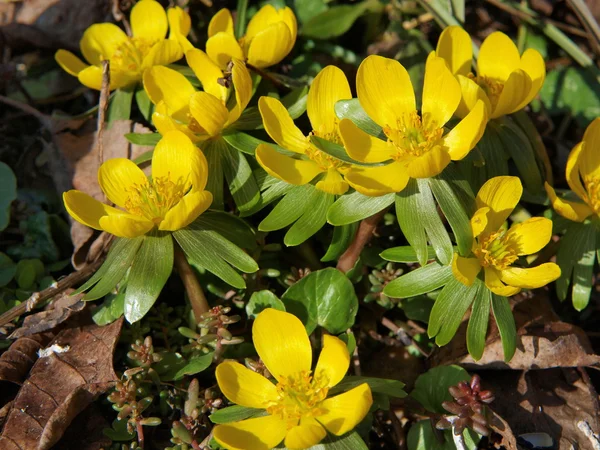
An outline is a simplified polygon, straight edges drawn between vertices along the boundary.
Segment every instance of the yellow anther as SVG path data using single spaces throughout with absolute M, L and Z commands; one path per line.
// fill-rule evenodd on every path
M 481 266 L 486 267 L 492 267 L 501 270 L 505 269 L 514 263 L 518 258 L 516 246 L 511 237 L 505 230 L 500 230 L 495 232 L 479 237 L 474 251 L 475 256 L 479 259 Z
M 125 205 L 125 209 L 129 212 L 135 215 L 141 216 L 158 224 L 163 220 L 167 212 L 178 203 L 190 188 L 189 184 L 187 180 L 179 179 L 174 182 L 170 180 L 170 175 L 162 177 L 156 177 L 152 181 L 148 181 L 144 184 L 136 184 L 127 190 L 128 196 Z
M 395 126 L 386 125 L 383 130 L 387 137 L 389 142 L 393 145 L 396 150 L 396 154 L 391 156 L 397 160 L 402 160 L 408 157 L 418 157 L 428 152 L 440 144 L 443 133 L 443 128 L 438 127 L 434 121 L 426 120 L 424 122 L 415 110 L 414 112 L 405 114 L 397 120 Z

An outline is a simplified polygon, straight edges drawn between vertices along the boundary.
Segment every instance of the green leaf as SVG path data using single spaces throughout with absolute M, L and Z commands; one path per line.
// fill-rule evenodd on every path
M 447 231 L 438 213 L 436 204 L 427 179 L 417 179 L 418 189 L 417 201 L 418 209 L 418 219 L 421 220 L 429 240 L 436 253 L 437 258 L 444 264 L 450 264 L 453 257 L 453 250 L 451 241 Z
M 306 37 L 310 37 L 320 39 L 327 39 L 341 35 L 348 31 L 353 24 L 367 9 L 367 2 L 363 2 L 352 5 L 342 5 L 330 7 L 329 9 L 311 18 L 302 28 L 302 34 Z
M 455 365 L 435 367 L 420 375 L 415 382 L 414 388 L 410 394 L 410 396 L 419 402 L 424 408 L 433 413 L 444 414 L 449 413 L 442 407 L 442 403 L 446 401 L 454 401 L 448 390 L 451 386 L 455 386 L 462 381 L 468 382 L 471 378 L 466 370 L 459 366 Z
M 209 419 L 215 424 L 222 424 L 236 422 L 254 417 L 259 417 L 265 415 L 266 411 L 262 409 L 252 408 L 237 405 L 233 405 L 216 411 L 209 416 Z
M 286 108 L 292 119 L 296 119 L 299 117 L 306 111 L 308 87 L 304 85 L 293 88 L 285 97 L 281 98 L 281 102 Z M 263 129 L 263 123 L 258 107 L 253 106 L 245 109 L 240 118 L 232 125 L 232 129 L 245 130 Z
M 581 256 L 578 260 L 573 269 L 573 277 L 572 300 L 574 308 L 578 311 L 582 311 L 588 304 L 592 290 L 593 284 L 594 265 L 596 254 L 596 249 L 597 243 L 595 230 L 588 226 L 589 232 Z
M 5 254 L 0 251 L 0 287 L 4 287 L 13 279 L 16 273 L 17 266 L 12 260 L 12 259 Z
M 286 227 L 298 219 L 310 205 L 310 200 L 315 189 L 313 185 L 308 184 L 300 186 L 294 186 L 273 209 L 266 218 L 262 220 L 258 227 L 259 231 L 275 231 Z
M 253 250 L 257 248 L 255 232 L 245 221 L 231 214 L 219 211 L 206 211 L 195 220 L 195 222 L 199 229 L 212 230 L 216 232 L 239 247 Z
M 99 308 L 95 310 L 92 317 L 95 323 L 100 326 L 103 326 L 112 323 L 124 314 L 125 293 L 118 293 L 120 294 L 108 296 Z
M 139 237 L 134 239 L 118 238 L 112 244 L 106 259 L 98 271 L 85 284 L 75 291 L 77 293 L 83 292 L 93 287 L 84 297 L 83 300 L 94 300 L 103 297 L 113 290 L 117 284 L 121 281 L 132 264 L 137 253 L 145 237 Z
M 385 287 L 383 293 L 388 296 L 394 298 L 404 298 L 411 297 L 427 293 L 439 288 L 450 282 L 453 278 L 452 270 L 450 266 L 441 265 L 437 262 L 433 262 L 429 264 L 412 271 L 388 283 Z
M 219 139 L 213 145 L 219 147 L 219 150 L 222 154 L 223 171 L 231 193 L 237 206 L 240 211 L 247 211 L 257 204 L 260 198 L 260 194 L 258 186 L 254 178 L 252 170 L 244 155 L 228 145 L 224 140 Z
M 139 156 L 134 159 L 133 158 L 133 162 L 137 165 L 140 165 L 144 163 L 149 162 L 152 160 L 154 150 L 150 150 L 146 152 L 145 152 Z
M 396 211 L 398 222 L 403 233 L 410 245 L 415 250 L 420 264 L 425 265 L 427 261 L 428 254 L 427 247 L 427 237 L 424 225 L 421 219 L 420 214 L 418 198 L 419 190 L 416 180 L 410 179 L 405 189 L 395 195 Z
M 294 9 L 298 18 L 300 23 L 304 24 L 317 15 L 327 10 L 327 4 L 322 0 L 294 0 Z
M 4 230 L 8 225 L 10 220 L 10 205 L 17 197 L 17 181 L 13 172 L 9 166 L 3 162 L 0 162 L 0 231 Z
M 332 240 L 325 255 L 321 259 L 322 262 L 327 262 L 337 260 L 347 249 L 351 243 L 357 231 L 359 224 L 356 222 L 351 224 L 334 227 Z M 332 210 L 330 206 L 329 211 Z
M 340 226 L 350 224 L 371 216 L 390 206 L 394 201 L 396 195 L 392 193 L 377 197 L 368 197 L 356 191 L 342 196 L 330 207 L 327 216 L 328 222 L 336 226 Z
M 128 87 L 117 89 L 112 96 L 109 103 L 107 114 L 107 121 L 109 125 L 114 121 L 119 120 L 129 120 L 131 115 L 131 106 L 135 89 L 135 85 Z
M 577 266 L 579 266 L 578 273 L 578 280 L 581 286 L 578 290 L 578 304 L 584 307 L 582 299 L 585 292 L 585 286 L 591 283 L 591 278 L 588 282 L 583 279 L 588 274 L 590 263 L 590 256 L 588 253 L 591 247 L 595 251 L 595 239 L 596 228 L 592 222 L 587 221 L 583 223 L 575 223 L 571 222 L 568 226 L 558 248 L 556 261 L 561 269 L 561 274 L 556 283 L 557 294 L 560 300 L 564 300 L 567 296 L 568 290 L 570 284 Z M 572 289 L 574 294 L 575 282 Z M 593 268 L 593 260 L 591 264 Z
M 146 121 L 151 122 L 152 114 L 154 110 L 154 106 L 143 87 L 140 87 L 135 93 L 135 97 L 136 103 L 142 115 L 146 120 Z
M 422 420 L 412 424 L 407 437 L 407 442 L 408 450 L 456 450 L 457 447 L 453 440 L 452 430 L 446 430 L 442 431 L 438 430 L 434 431 L 432 427 L 432 420 Z M 466 449 L 476 449 L 480 440 L 480 436 L 468 428 L 463 433 L 463 441 Z M 444 440 L 440 443 L 440 436 Z
M 246 312 L 249 318 L 255 319 L 257 315 L 265 309 L 272 308 L 282 311 L 286 310 L 283 302 L 272 292 L 268 290 L 262 290 L 253 293 L 246 305 Z
M 261 210 L 266 206 L 273 202 L 297 187 L 286 182 L 273 177 L 267 174 L 262 168 L 257 168 L 253 173 L 261 191 L 261 196 L 257 204 L 251 209 L 244 212 L 240 212 L 240 217 L 246 217 L 252 215 Z
M 210 140 L 203 144 L 201 148 L 205 155 L 208 165 L 210 168 L 210 175 L 208 178 L 206 189 L 213 195 L 212 209 L 224 210 L 224 174 L 223 176 L 224 167 L 222 147 L 227 145 L 220 145 L 221 139 L 217 139 L 216 141 Z
M 246 154 L 253 155 L 255 154 L 255 151 L 258 145 L 262 144 L 266 144 L 274 146 L 273 144 L 256 138 L 246 133 L 240 132 L 233 132 L 235 133 L 227 134 L 223 135 L 223 139 L 232 147 Z
M 465 313 L 471 305 L 478 288 L 479 279 L 471 286 L 466 286 L 453 277 L 445 286 L 437 297 L 433 308 L 431 312 L 430 319 L 428 326 L 428 333 L 429 337 L 436 337 L 435 341 L 438 346 L 443 346 L 450 342 L 454 336 L 462 320 Z
M 156 146 L 162 137 L 162 135 L 158 133 L 128 133 L 124 136 L 129 142 L 136 145 L 147 146 Z
M 238 0 L 236 9 L 235 32 L 235 38 L 240 39 L 244 36 L 246 28 L 246 20 L 248 5 L 248 0 Z
M 312 193 L 309 199 L 309 208 L 306 208 L 297 221 L 293 224 L 284 237 L 284 244 L 287 246 L 295 246 L 301 244 L 321 229 L 327 221 L 327 212 L 329 208 L 335 200 L 335 196 L 315 188 Z
M 368 448 L 360 436 L 356 431 L 352 431 L 339 437 L 329 434 L 318 444 L 304 450 L 368 450 Z M 290 450 L 285 447 L 277 447 L 277 450 Z
M 478 188 L 491 178 L 508 174 L 508 155 L 504 150 L 502 142 L 495 127 L 491 126 L 486 126 L 484 133 L 474 150 L 470 152 L 469 159 L 473 157 L 479 151 L 484 161 L 483 167 L 476 167 L 473 174 L 477 180 L 477 184 L 474 188 Z
M 485 342 L 489 319 L 491 300 L 491 292 L 480 280 L 473 304 L 471 315 L 468 322 L 466 340 L 469 354 L 477 361 L 482 357 L 485 347 Z
M 428 323 L 431 311 L 434 304 L 434 300 L 428 296 L 422 295 L 420 296 L 403 299 L 399 305 L 404 312 L 408 319 Z
M 492 294 L 492 309 L 500 335 L 502 343 L 505 362 L 509 362 L 512 358 L 516 349 L 516 343 L 517 333 L 514 318 L 507 298 Z
M 407 396 L 407 393 L 403 390 L 405 384 L 397 380 L 358 376 L 347 376 L 330 390 L 330 396 L 336 395 L 340 393 L 348 391 L 364 383 L 367 383 L 373 393 L 378 393 L 397 398 L 403 398 Z
M 356 98 L 349 100 L 341 100 L 335 103 L 335 110 L 336 114 L 340 120 L 345 118 L 349 119 L 362 130 L 373 136 L 379 137 L 383 135 L 383 129 L 369 117 L 360 104 L 359 100 Z
M 192 358 L 188 363 L 175 374 L 174 380 L 178 380 L 182 379 L 185 375 L 194 375 L 203 371 L 207 369 L 213 361 L 214 352 L 205 354 L 199 357 Z
M 343 162 L 357 166 L 361 166 L 372 167 L 379 166 L 382 164 L 378 163 L 374 164 L 364 163 L 353 159 L 346 153 L 345 148 L 341 145 L 327 140 L 319 137 L 315 135 L 310 136 L 311 143 L 315 145 L 318 149 L 331 156 Z
M 131 267 L 126 291 L 124 311 L 125 317 L 130 324 L 142 319 L 154 304 L 172 271 L 173 265 L 173 242 L 170 233 L 154 231 L 144 236 L 143 241 L 136 255 Z
M 19 287 L 20 288 L 26 290 L 32 290 L 36 281 L 42 277 L 45 271 L 43 263 L 38 259 L 22 259 L 17 263 L 14 277 Z
M 308 274 L 293 285 L 283 294 L 282 299 L 287 311 L 299 317 L 305 325 L 309 334 L 319 325 L 332 334 L 340 334 L 353 325 L 358 306 L 358 301 L 352 284 L 346 276 L 336 269 L 331 267 Z
M 400 246 L 387 249 L 380 253 L 381 258 L 388 261 L 406 263 L 411 263 L 418 262 L 418 258 L 417 254 L 414 249 L 410 246 Z M 428 246 L 427 249 L 427 260 L 433 260 L 435 257 L 435 252 L 432 247 Z

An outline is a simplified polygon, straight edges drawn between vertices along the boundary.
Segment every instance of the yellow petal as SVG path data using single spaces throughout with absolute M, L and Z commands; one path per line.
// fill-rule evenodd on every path
M 129 238 L 135 238 L 143 235 L 150 231 L 154 227 L 154 223 L 144 218 L 122 213 L 123 214 L 108 215 L 100 218 L 99 223 L 103 230 L 118 237 Z
M 175 231 L 185 227 L 191 223 L 199 216 L 211 206 L 213 199 L 212 194 L 208 191 L 192 191 L 187 194 L 173 207 L 166 213 L 164 218 L 159 225 L 159 230 L 171 231 Z
M 234 36 L 225 32 L 219 32 L 209 38 L 206 44 L 206 52 L 212 61 L 214 61 L 220 69 L 224 70 L 232 59 L 233 58 L 244 59 L 243 51 Z
M 350 157 L 360 162 L 375 163 L 383 162 L 389 160 L 394 152 L 392 144 L 370 135 L 362 130 L 349 119 L 342 119 L 339 124 L 339 132 L 345 148 Z
M 186 52 L 186 59 L 188 64 L 202 84 L 203 90 L 208 93 L 224 101 L 227 101 L 227 88 L 217 82 L 218 79 L 223 77 L 223 73 L 219 68 L 209 57 L 205 52 L 197 49 L 191 49 Z
M 221 133 L 228 119 L 229 112 L 221 100 L 206 92 L 195 92 L 190 98 L 190 105 L 189 103 L 190 112 L 199 125 L 211 136 L 215 136 Z
M 154 0 L 142 0 L 137 2 L 131 10 L 130 19 L 133 37 L 142 38 L 152 41 L 162 40 L 166 37 L 168 26 L 167 14 L 161 4 Z
M 348 184 L 341 175 L 335 168 L 329 168 L 326 173 L 325 177 L 316 183 L 315 187 L 327 193 L 335 195 L 343 195 L 349 188 Z
M 147 184 L 147 180 L 146 176 L 140 168 L 131 160 L 124 158 L 114 158 L 108 160 L 101 165 L 98 171 L 98 181 L 101 188 L 109 200 L 124 209 L 128 196 L 127 191 L 136 185 L 143 185 Z
M 487 111 L 484 103 L 479 99 L 470 112 L 447 134 L 443 138 L 443 144 L 447 149 L 452 160 L 460 160 L 467 156 L 479 141 L 483 135 L 487 122 Z
M 253 92 L 253 86 L 252 79 L 248 71 L 244 62 L 238 59 L 233 60 L 232 78 L 235 94 L 236 102 L 233 108 L 231 109 L 228 120 L 227 125 L 231 125 L 239 118 L 251 99 Z
M 423 88 L 422 103 L 422 114 L 424 125 L 433 128 L 441 128 L 450 120 L 458 107 L 462 96 L 460 84 L 447 67 L 445 61 L 441 58 L 435 56 L 435 52 L 431 52 L 427 58 Z
M 578 158 L 578 165 L 581 175 L 585 180 L 587 177 L 596 178 L 600 177 L 600 118 L 597 118 L 589 124 L 584 134 L 582 147 Z
M 304 153 L 310 145 L 309 141 L 295 125 L 287 110 L 280 101 L 274 98 L 262 96 L 259 100 L 258 105 L 265 129 L 269 135 L 277 144 L 286 149 L 299 153 Z
M 477 258 L 470 258 L 462 257 L 455 253 L 452 263 L 452 271 L 455 278 L 466 286 L 472 286 L 472 285 L 482 268 Z
M 195 90 L 189 81 L 181 73 L 163 66 L 154 66 L 144 72 L 143 79 L 144 88 L 149 98 L 155 105 L 164 102 L 168 108 L 169 112 L 175 119 L 187 122 L 188 120 L 189 105 L 190 99 Z
M 547 183 L 545 183 L 545 188 L 553 208 L 560 215 L 570 220 L 577 222 L 582 222 L 594 212 L 586 203 L 578 203 L 562 199 L 557 196 L 553 188 Z
M 177 40 L 177 34 L 184 37 L 188 35 L 191 28 L 191 18 L 189 14 L 179 6 L 175 6 L 167 10 L 167 17 L 170 31 L 169 38 Z
M 296 40 L 297 34 L 297 22 L 296 18 L 292 9 L 287 6 L 278 10 L 279 19 L 283 21 L 289 28 L 292 39 L 290 47 L 288 53 L 292 48 Z
M 105 204 L 82 192 L 77 190 L 70 190 L 63 193 L 63 200 L 66 210 L 74 219 L 83 224 L 94 229 L 101 230 L 99 222 L 100 218 L 109 214 L 122 214 L 124 212 Z
M 473 53 L 471 39 L 468 33 L 459 26 L 450 26 L 445 28 L 441 34 L 437 44 L 436 54 L 445 60 L 448 67 L 453 74 L 468 75 L 471 70 L 472 54 Z
M 457 78 L 461 86 L 462 97 L 460 103 L 456 112 L 456 116 L 463 118 L 468 115 L 469 112 L 473 110 L 478 101 L 482 101 L 485 106 L 488 117 L 492 112 L 492 107 L 489 98 L 482 88 L 473 79 L 460 75 Z
M 278 395 L 277 387 L 265 377 L 247 368 L 238 362 L 230 361 L 225 361 L 217 366 L 215 373 L 220 390 L 228 400 L 236 404 L 250 408 L 266 409 L 269 404 L 277 399 Z
M 61 68 L 71 75 L 76 76 L 83 70 L 89 66 L 85 63 L 79 58 L 71 52 L 66 50 L 60 49 L 55 54 L 55 61 L 59 64 Z
M 560 267 L 554 263 L 546 263 L 533 268 L 522 268 L 512 267 L 502 270 L 500 274 L 501 280 L 508 285 L 528 289 L 533 289 L 541 287 L 559 278 L 561 273 Z
M 473 216 L 470 221 L 471 226 L 473 234 L 473 238 L 479 236 L 485 229 L 487 227 L 488 221 L 487 215 L 490 210 L 490 207 L 483 207 L 478 209 Z
M 119 46 L 125 44 L 129 39 L 123 30 L 114 24 L 110 23 L 94 24 L 87 28 L 84 33 L 80 42 L 80 49 L 86 60 L 91 64 L 96 66 L 100 66 L 103 60 L 110 60 Z
M 275 416 L 268 415 L 266 416 L 249 419 L 237 422 L 220 425 L 216 425 L 213 429 L 213 437 L 221 446 L 230 450 L 269 450 L 277 446 L 284 438 L 286 434 L 286 422 Z
M 485 285 L 494 293 L 501 296 L 508 297 L 515 295 L 521 291 L 521 288 L 512 286 L 508 286 L 503 283 L 500 279 L 499 272 L 495 269 L 491 267 L 487 267 L 484 269 L 485 279 Z
M 310 370 L 312 362 L 312 351 L 310 343 L 305 327 L 297 317 L 289 313 L 276 310 L 268 307 L 257 316 L 252 329 L 253 341 L 258 354 L 271 374 L 279 381 L 288 376 L 296 375 L 300 372 Z
M 544 82 L 546 73 L 545 61 L 539 52 L 534 49 L 527 49 L 521 57 L 521 62 L 519 68 L 525 72 L 528 75 L 532 82 L 530 91 L 524 100 L 517 106 L 516 110 L 519 110 L 523 108 L 533 100 L 540 90 Z
M 350 356 L 346 344 L 339 338 L 329 335 L 323 335 L 323 346 L 314 372 L 316 377 L 323 375 L 327 377 L 329 387 L 335 386 L 343 379 L 347 372 L 350 362 Z
M 348 82 L 345 75 L 341 69 L 330 65 L 321 70 L 313 81 L 309 90 L 307 101 L 307 112 L 313 129 L 321 135 L 337 132 L 336 128 L 338 120 L 335 111 L 335 104 L 340 100 L 352 99 L 352 96 Z
M 521 60 L 517 47 L 507 35 L 501 32 L 497 31 L 488 36 L 481 45 L 477 65 L 478 69 L 477 74 L 480 76 L 486 76 L 498 81 L 506 81 L 512 72 L 519 68 Z
M 271 146 L 264 144 L 260 144 L 255 151 L 256 158 L 260 165 L 271 175 L 288 183 L 296 185 L 303 185 L 308 183 L 319 174 L 324 171 L 314 162 L 309 160 L 296 159 L 278 152 Z
M 518 177 L 506 176 L 499 176 L 488 180 L 480 189 L 476 198 L 476 204 L 477 208 L 489 207 L 490 211 L 487 214 L 488 223 L 486 227 L 486 231 L 498 231 L 520 200 L 523 190 L 521 182 Z
M 548 244 L 552 236 L 552 221 L 546 218 L 540 217 L 533 217 L 522 222 L 511 226 L 507 233 L 511 244 L 515 246 L 519 255 L 528 255 L 535 254 Z
M 359 67 L 356 80 L 358 97 L 361 105 L 372 119 L 381 126 L 395 126 L 397 119 L 406 113 L 413 113 L 416 109 L 416 105 L 414 91 L 407 70 L 397 61 L 372 54 L 364 60 Z
M 84 85 L 92 89 L 100 90 L 102 86 L 103 76 L 101 67 L 96 66 L 89 66 L 79 72 L 78 77 L 79 81 Z M 116 72 L 111 70 L 110 75 L 110 82 L 109 89 L 112 90 L 127 86 L 136 82 L 138 80 L 130 74 L 122 72 Z
M 262 31 L 256 34 L 251 40 L 248 51 L 248 63 L 253 66 L 260 68 L 265 68 L 276 64 L 283 60 L 289 52 L 293 44 L 292 35 L 288 26 L 283 22 L 278 22 L 270 25 Z
M 209 38 L 220 32 L 224 32 L 233 36 L 234 32 L 234 28 L 233 19 L 230 11 L 226 8 L 221 8 L 211 19 L 208 28 L 208 36 Z
M 152 116 L 153 123 L 159 133 L 164 136 L 168 132 L 177 130 L 182 132 L 194 142 L 196 142 L 200 139 L 185 125 L 175 121 L 170 115 L 169 109 L 163 100 L 156 105 L 156 109 Z
M 175 40 L 162 40 L 153 46 L 147 55 L 144 57 L 142 65 L 142 71 L 153 66 L 163 65 L 167 65 L 179 60 L 183 57 L 183 51 L 179 43 Z
M 390 193 L 402 191 L 406 186 L 410 178 L 404 165 L 395 161 L 387 165 L 369 168 L 362 168 L 354 166 L 345 176 L 345 180 L 357 191 L 367 196 L 381 196 Z
M 170 131 L 162 137 L 155 147 L 152 160 L 152 178 L 168 177 L 173 182 L 180 180 L 187 180 L 186 191 L 190 186 L 193 191 L 200 191 L 204 189 L 207 183 L 208 171 L 208 164 L 204 154 L 192 142 L 185 134 L 179 131 Z
M 317 420 L 321 423 L 332 433 L 339 436 L 346 433 L 356 427 L 366 415 L 372 404 L 372 395 L 369 387 L 366 383 L 358 386 L 344 393 L 331 398 L 326 399 L 320 406 L 328 411 L 326 414 L 317 417 Z
M 583 150 L 584 142 L 580 142 L 572 149 L 569 155 L 566 166 L 565 174 L 567 182 L 572 191 L 574 191 L 581 199 L 585 200 L 587 197 L 587 193 L 582 183 L 580 176 L 581 165 L 580 164 L 580 158 L 582 150 Z
M 252 39 L 256 35 L 268 27 L 268 26 L 281 21 L 281 19 L 277 10 L 272 4 L 265 4 L 250 20 L 247 26 L 245 37 L 245 39 Z
M 532 81 L 526 73 L 520 69 L 518 69 L 511 73 L 508 79 L 505 83 L 497 103 L 490 118 L 495 118 L 515 112 L 518 110 L 519 106 L 527 97 L 531 91 Z
M 412 178 L 429 178 L 441 173 L 451 160 L 450 154 L 446 148 L 438 145 L 434 147 L 429 151 L 422 155 L 411 160 L 408 165 L 407 169 L 408 175 Z
M 285 447 L 291 450 L 298 450 L 311 448 L 319 443 L 326 437 L 327 433 L 323 426 L 317 422 L 314 418 L 303 418 L 298 426 L 291 428 L 287 433 L 284 443 Z

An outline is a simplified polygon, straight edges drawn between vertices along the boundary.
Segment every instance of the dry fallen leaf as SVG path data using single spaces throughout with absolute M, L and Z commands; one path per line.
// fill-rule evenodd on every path
M 122 325 L 122 318 L 111 324 L 103 327 L 92 324 L 80 327 L 66 329 L 60 332 L 51 344 L 52 348 L 59 350 L 37 360 L 13 403 L 0 438 L 0 448 L 4 450 L 47 450 L 58 442 L 73 419 L 82 411 L 99 395 L 111 387 L 117 378 L 112 365 L 113 353 Z
M 42 349 L 55 337 L 54 333 L 48 332 L 20 338 L 13 343 L 0 357 L 0 387 L 4 381 L 16 384 L 21 385 L 33 365 L 37 359 L 37 352 Z M 5 400 L 0 395 L 0 401 Z M 5 389 L 0 389 L 3 393 Z

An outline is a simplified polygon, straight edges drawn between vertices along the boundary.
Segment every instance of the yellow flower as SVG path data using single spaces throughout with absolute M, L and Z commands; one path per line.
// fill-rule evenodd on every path
M 566 179 L 571 189 L 584 203 L 570 201 L 558 198 L 553 188 L 546 182 L 545 187 L 553 207 L 560 215 L 572 221 L 581 222 L 593 214 L 600 215 L 600 118 L 596 118 L 587 128 L 582 141 L 573 148 L 569 156 L 566 167 Z
M 98 172 L 98 182 L 106 197 L 121 209 L 104 204 L 84 193 L 76 190 L 71 190 L 63 194 L 63 200 L 68 213 L 77 221 L 92 228 L 105 231 L 119 237 L 134 238 L 147 233 L 156 226 L 160 230 L 175 231 L 188 225 L 212 204 L 212 194 L 204 190 L 207 180 L 208 169 L 205 157 L 182 132 L 172 131 L 164 136 L 155 147 L 152 162 L 152 178 L 149 180 L 141 169 L 129 159 L 123 158 L 110 159 L 101 166 Z
M 517 47 L 508 36 L 501 32 L 494 32 L 485 39 L 481 46 L 477 63 L 477 75 L 471 74 L 472 56 L 472 44 L 469 34 L 458 26 L 449 26 L 442 32 L 437 45 L 436 54 L 445 60 L 452 72 L 460 82 L 463 96 L 457 115 L 463 117 L 472 110 L 478 100 L 484 101 L 491 119 L 519 111 L 532 101 L 542 87 L 546 73 L 544 60 L 538 51 L 529 48 L 520 56 Z
M 329 432 L 339 436 L 352 430 L 366 415 L 372 404 L 372 395 L 368 384 L 362 384 L 346 392 L 327 399 L 328 390 L 340 382 L 348 370 L 350 359 L 346 345 L 338 338 L 328 335 L 323 336 L 324 345 L 315 369 L 312 373 L 312 351 L 310 341 L 303 324 L 292 314 L 268 308 L 261 312 L 254 323 L 252 331 L 254 344 L 258 353 L 268 370 L 276 378 L 276 384 L 236 362 L 227 361 L 217 366 L 216 373 L 217 382 L 224 395 L 232 402 L 247 407 L 264 409 L 268 415 L 214 427 L 213 436 L 220 445 L 231 450 L 267 450 L 275 447 L 285 439 L 284 445 L 290 449 L 303 449 L 318 444 Z
M 477 210 L 471 219 L 471 223 L 474 239 L 471 257 L 462 257 L 455 253 L 452 265 L 453 275 L 465 285 L 470 287 L 483 267 L 486 286 L 497 295 L 510 296 L 517 294 L 523 288 L 532 289 L 541 287 L 557 279 L 561 272 L 559 266 L 553 263 L 545 263 L 532 268 L 521 268 L 513 265 L 520 256 L 535 254 L 548 243 L 552 235 L 552 222 L 547 218 L 535 217 L 507 228 L 505 222 L 521 198 L 523 188 L 518 177 L 500 176 L 488 180 L 481 188 L 476 197 Z
M 80 42 L 81 52 L 90 65 L 86 64 L 74 54 L 66 50 L 58 50 L 55 56 L 56 61 L 66 72 L 77 77 L 81 83 L 90 88 L 100 90 L 102 83 L 102 60 L 110 61 L 110 90 L 121 88 L 141 80 L 144 71 L 155 65 L 167 65 L 183 57 L 183 51 L 179 42 L 180 38 L 188 34 L 190 27 L 190 16 L 179 7 L 170 9 L 168 16 L 163 7 L 156 0 L 140 0 L 131 10 L 130 20 L 133 37 L 129 36 L 115 24 L 109 23 L 94 24 L 85 31 Z M 165 39 L 170 25 L 171 32 L 169 39 Z
M 463 159 L 481 138 L 487 121 L 487 116 L 483 102 L 478 102 L 470 113 L 449 132 L 445 132 L 444 126 L 452 117 L 458 106 L 461 96 L 459 83 L 450 72 L 442 59 L 435 56 L 432 51 L 427 60 L 424 81 L 421 116 L 417 111 L 414 91 L 408 73 L 400 63 L 394 60 L 375 55 L 367 57 L 360 65 L 357 75 L 357 87 L 358 99 L 368 115 L 383 129 L 388 141 L 381 140 L 364 132 L 348 119 L 340 121 L 340 134 L 350 157 L 361 162 L 386 164 L 375 167 L 353 169 L 345 178 L 348 183 L 363 195 L 378 196 L 392 192 L 401 192 L 411 178 L 428 178 L 439 174 L 451 161 Z
M 208 40 L 206 44 L 206 53 L 224 70 L 232 58 L 247 60 L 248 64 L 258 68 L 265 68 L 276 64 L 285 58 L 292 49 L 295 43 L 297 34 L 297 24 L 295 16 L 291 9 L 287 7 L 278 10 L 269 3 L 260 9 L 249 21 L 245 35 L 238 42 L 235 37 L 231 12 L 227 9 L 222 9 L 211 19 L 208 30 Z
M 204 91 L 196 91 L 192 85 L 181 73 L 163 66 L 156 66 L 145 72 L 143 80 L 145 89 L 150 99 L 157 107 L 153 115 L 153 122 L 160 134 L 164 134 L 172 130 L 179 130 L 196 142 L 220 136 L 222 132 L 239 118 L 252 96 L 252 80 L 243 62 L 234 58 L 230 73 L 224 74 L 208 57 L 203 51 L 196 49 L 186 51 L 186 60 L 202 84 Z M 235 103 L 228 109 L 229 83 L 235 88 Z
M 351 170 L 351 166 L 317 149 L 294 123 L 288 112 L 278 99 L 262 96 L 259 100 L 259 110 L 262 117 L 265 130 L 277 144 L 287 150 L 296 153 L 298 157 L 288 156 L 277 152 L 272 146 L 261 144 L 256 148 L 256 158 L 260 165 L 271 175 L 294 185 L 305 185 L 317 176 L 324 173 L 324 177 L 316 183 L 316 187 L 325 192 L 338 195 L 344 194 L 350 188 L 342 176 Z M 343 72 L 335 66 L 326 66 L 314 79 L 309 90 L 307 102 L 307 113 L 313 130 L 309 135 L 314 135 L 335 143 L 340 143 L 338 121 L 334 108 L 337 101 L 352 98 L 348 82 Z

